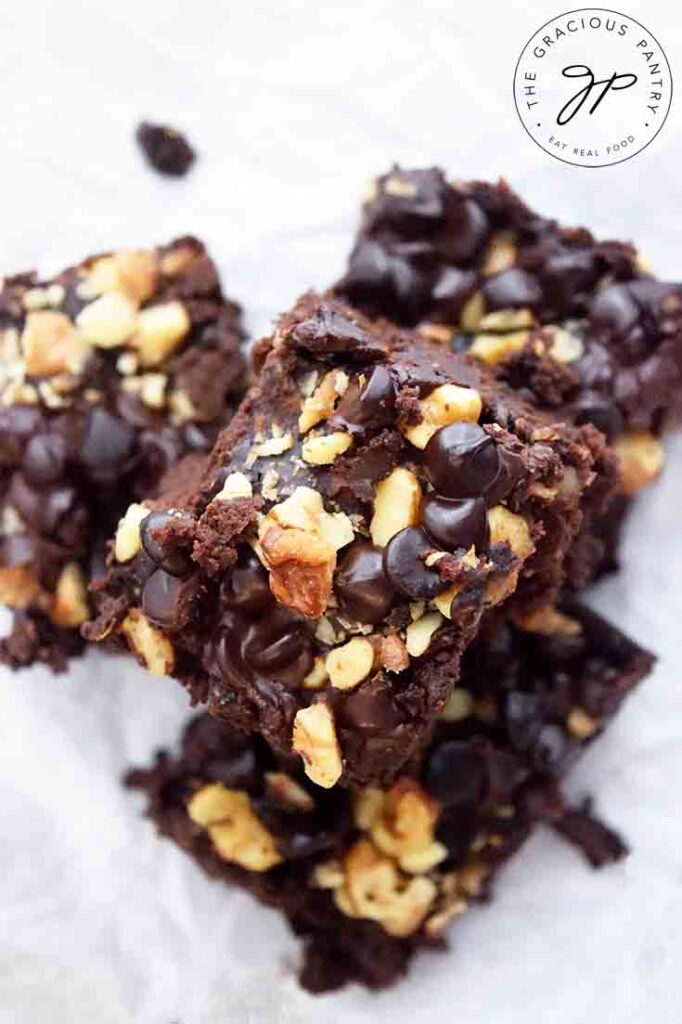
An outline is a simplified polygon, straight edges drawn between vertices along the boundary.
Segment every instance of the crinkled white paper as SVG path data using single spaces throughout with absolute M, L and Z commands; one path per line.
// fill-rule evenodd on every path
M 298 947 L 281 920 L 240 893 L 211 883 L 172 845 L 157 839 L 118 779 L 128 764 L 148 761 L 155 746 L 174 742 L 187 713 L 185 696 L 174 683 L 147 677 L 128 661 L 91 654 L 60 679 L 40 669 L 0 679 L 0 1024 L 304 1024 L 332 1017 L 341 1024 L 377 1021 L 473 1024 L 590 1024 L 599 1018 L 623 1024 L 673 1024 L 682 1001 L 682 827 L 678 787 L 682 769 L 682 543 L 682 438 L 670 436 L 667 477 L 641 499 L 628 529 L 625 572 L 601 585 L 593 598 L 602 611 L 661 656 L 658 669 L 574 775 L 574 793 L 594 792 L 608 820 L 624 828 L 635 849 L 627 863 L 591 874 L 574 852 L 550 836 L 536 836 L 500 879 L 496 904 L 461 921 L 448 954 L 422 956 L 408 981 L 382 996 L 355 989 L 319 1000 L 300 992 L 294 979 Z M 1 167 L 0 267 L 9 273 L 36 265 L 46 273 L 104 248 L 161 241 L 189 231 L 203 237 L 218 260 L 228 291 L 244 303 L 254 335 L 308 286 L 327 286 L 342 270 L 365 180 L 396 159 L 408 165 L 442 163 L 457 177 L 506 177 L 538 208 L 571 223 L 587 223 L 605 237 L 634 237 L 659 273 L 682 279 L 682 138 L 676 101 L 663 132 L 642 155 L 617 167 L 589 170 L 565 166 L 537 149 L 518 123 L 512 100 L 512 77 L 517 55 L 534 29 L 569 5 L 560 3 L 367 0 L 257 0 L 249 3 L 167 0 L 25 0 L 0 6 Z M 134 125 L 145 116 L 186 128 L 201 157 L 184 181 L 165 181 L 145 169 L 132 141 Z M 667 51 L 674 73 L 680 69 L 682 13 L 664 0 L 627 0 L 625 11 L 649 26 Z

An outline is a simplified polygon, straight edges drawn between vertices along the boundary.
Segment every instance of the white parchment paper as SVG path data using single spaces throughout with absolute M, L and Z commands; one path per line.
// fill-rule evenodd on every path
M 596 1018 L 626 1024 L 678 1022 L 682 997 L 682 829 L 678 791 L 682 768 L 682 695 L 680 675 L 682 438 L 670 436 L 668 475 L 642 498 L 628 529 L 625 572 L 599 586 L 593 601 L 615 621 L 661 656 L 657 670 L 571 780 L 574 793 L 595 792 L 608 819 L 625 829 L 635 851 L 624 865 L 592 875 L 573 852 L 548 835 L 535 837 L 500 880 L 496 905 L 461 922 L 449 954 L 421 957 L 408 982 L 381 996 L 354 989 L 316 1000 L 299 991 L 294 980 L 297 946 L 278 917 L 239 893 L 210 882 L 172 845 L 158 840 L 118 781 L 126 765 L 147 761 L 157 745 L 174 742 L 187 713 L 185 695 L 170 681 L 150 679 L 127 661 L 90 654 L 62 679 L 40 670 L 0 677 L 0 1024 L 300 1024 L 332 1017 L 340 1022 L 591 1024 Z M 35 266 L 47 273 L 99 249 L 161 241 L 189 231 L 205 238 L 218 262 L 228 291 L 243 302 L 255 335 L 305 287 L 328 285 L 342 270 L 365 180 L 397 159 L 407 165 L 441 163 L 458 177 L 503 175 L 538 208 L 611 237 L 634 237 L 659 272 L 682 280 L 682 141 L 678 103 L 656 142 L 634 161 L 596 171 L 564 166 L 534 147 L 516 119 L 511 90 L 515 61 L 530 33 L 569 4 L 508 0 L 504 3 L 286 0 L 244 3 L 167 0 L 25 0 L 0 7 L 1 158 L 0 267 L 8 273 Z M 185 181 L 164 181 L 145 169 L 131 139 L 141 117 L 164 119 L 187 130 L 202 155 Z M 666 50 L 675 75 L 680 69 L 682 13 L 664 0 L 624 0 L 626 12 L 650 27 Z

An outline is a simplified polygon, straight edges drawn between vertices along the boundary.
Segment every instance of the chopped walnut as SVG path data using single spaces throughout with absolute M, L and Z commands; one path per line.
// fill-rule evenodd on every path
M 376 656 L 380 665 L 388 671 L 394 673 L 399 673 L 408 668 L 410 662 L 409 655 L 405 644 L 396 633 L 393 633 L 379 638 L 378 649 Z
M 341 755 L 332 710 L 324 703 L 318 702 L 298 711 L 295 717 L 292 741 L 292 746 L 303 758 L 306 775 L 315 783 L 323 788 L 330 788 L 336 784 L 342 773 Z
M 407 468 L 399 467 L 378 484 L 375 491 L 374 512 L 370 525 L 370 534 L 375 545 L 385 546 L 392 537 L 401 530 L 417 523 L 422 496 L 419 482 L 415 474 Z
M 492 237 L 485 255 L 482 270 L 483 276 L 493 276 L 513 267 L 517 258 L 517 250 L 512 233 L 505 231 L 500 231 Z
M 188 815 L 194 823 L 207 829 L 213 845 L 221 858 L 254 872 L 266 872 L 281 862 L 282 858 L 277 850 L 275 841 L 255 813 L 247 793 L 215 783 L 204 786 L 193 795 L 188 804 Z
M 514 618 L 515 622 L 523 631 L 545 635 L 574 636 L 582 632 L 580 622 L 563 613 L 553 606 L 544 606 L 524 615 L 515 614 Z
M 140 609 L 132 608 L 119 627 L 126 637 L 130 646 L 150 673 L 157 676 L 170 675 L 174 666 L 174 653 L 172 645 L 166 636 L 157 628 L 153 625 Z
M 451 692 L 441 713 L 440 718 L 444 721 L 451 723 L 462 721 L 471 716 L 474 709 L 474 701 L 469 691 L 460 687 L 456 687 Z
M 419 403 L 421 420 L 418 424 L 405 427 L 403 432 L 412 445 L 423 450 L 428 442 L 438 429 L 455 422 L 477 422 L 483 409 L 480 395 L 475 389 L 454 384 L 445 384 L 438 387 Z
M 535 549 L 531 536 L 529 526 L 523 517 L 510 511 L 504 505 L 496 505 L 488 511 L 488 521 L 490 532 L 490 544 L 493 545 L 506 542 L 515 556 L 522 560 L 528 559 Z
M 354 688 L 368 676 L 372 670 L 374 659 L 374 649 L 370 641 L 361 637 L 354 637 L 344 645 L 334 648 L 326 657 L 325 666 L 330 678 L 331 685 L 337 689 L 345 690 Z
M 473 294 L 467 301 L 463 307 L 460 314 L 460 326 L 463 331 L 476 331 L 485 313 L 485 300 L 482 292 L 478 291 Z
M 589 715 L 585 710 L 579 707 L 575 707 L 570 712 L 567 719 L 567 727 L 570 734 L 575 738 L 582 741 L 589 739 L 596 733 L 600 726 L 600 723 Z
M 184 305 L 178 299 L 169 302 L 144 308 L 138 315 L 135 333 L 131 343 L 138 353 L 143 367 L 158 366 L 179 346 L 189 332 L 191 325 L 190 317 Z
M 228 475 L 220 491 L 214 496 L 213 500 L 231 500 L 235 498 L 246 498 L 251 497 L 253 493 L 252 484 L 246 475 L 236 470 Z
M 320 656 L 316 656 L 313 667 L 310 671 L 304 678 L 301 684 L 304 689 L 319 690 L 329 681 L 329 675 L 325 663 L 325 659 Z
M 21 337 L 21 345 L 27 373 L 33 376 L 45 377 L 65 372 L 78 373 L 82 368 L 88 355 L 89 347 L 86 340 L 80 335 L 73 323 L 65 314 L 52 310 L 42 310 L 28 313 Z
M 84 297 L 94 297 L 105 292 L 121 292 L 138 305 L 147 301 L 153 294 L 157 286 L 158 276 L 157 258 L 153 252 L 141 250 L 123 250 L 98 259 L 90 266 L 84 280 L 80 283 L 79 292 Z
M 77 562 L 71 562 L 64 566 L 58 579 L 55 591 L 54 601 L 50 616 L 54 624 L 62 628 L 75 629 L 84 623 L 89 617 L 89 608 L 87 598 L 87 584 L 82 570 Z
M 395 862 L 389 857 L 381 853 L 367 840 L 360 840 L 351 849 L 344 859 L 344 886 L 334 890 L 334 900 L 341 911 L 349 916 L 377 921 L 388 934 L 397 937 L 405 937 L 417 931 L 433 904 L 437 894 L 437 888 L 434 882 L 424 876 L 409 878 L 401 874 Z
M 265 774 L 266 791 L 268 796 L 287 809 L 301 813 L 309 813 L 315 809 L 315 802 L 309 793 L 289 775 L 284 772 L 269 772 Z
M 435 611 L 426 613 L 420 618 L 410 623 L 407 627 L 406 631 L 405 646 L 410 656 L 416 658 L 424 654 L 430 645 L 433 636 L 444 620 L 440 612 Z
M 336 432 L 329 434 L 310 437 L 303 442 L 301 453 L 303 461 L 312 465 L 331 465 L 339 455 L 347 451 L 352 446 L 352 439 L 349 434 L 342 432 Z
M 337 399 L 343 395 L 347 389 L 349 382 L 347 375 L 342 370 L 332 370 L 326 374 L 310 396 L 305 399 L 298 423 L 299 431 L 304 434 L 319 423 L 327 419 L 332 415 Z
M 621 435 L 614 441 L 614 448 L 619 461 L 621 490 L 626 496 L 631 496 L 654 481 L 661 474 L 664 464 L 664 452 L 660 440 L 645 430 L 632 430 Z
M 138 321 L 136 305 L 126 296 L 116 291 L 102 295 L 84 307 L 76 318 L 76 325 L 84 339 L 90 344 L 105 349 L 113 348 L 123 344 L 133 335 Z
M 477 335 L 469 349 L 469 353 L 489 365 L 495 365 L 507 357 L 522 351 L 528 339 L 528 331 L 522 330 L 511 333 L 504 334 L 482 333 Z
M 16 565 L 14 566 L 0 566 L 0 603 L 14 609 L 23 609 L 34 603 L 43 592 L 33 566 L 27 565 Z
M 375 846 L 382 852 L 395 859 L 401 869 L 410 874 L 422 874 L 431 870 L 448 856 L 446 847 L 434 838 L 439 809 L 438 803 L 414 780 L 404 779 L 397 782 L 384 796 L 380 813 L 371 824 L 368 831 Z
M 123 563 L 132 560 L 137 554 L 141 548 L 140 525 L 149 514 L 149 510 L 143 504 L 133 503 L 128 508 L 118 524 L 114 542 L 114 554 L 117 561 Z

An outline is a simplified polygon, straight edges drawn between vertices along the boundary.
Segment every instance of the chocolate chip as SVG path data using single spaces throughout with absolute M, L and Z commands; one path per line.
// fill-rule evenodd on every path
M 489 310 L 495 310 L 524 307 L 537 308 L 542 300 L 542 292 L 536 278 L 524 270 L 515 267 L 504 271 L 488 279 L 483 289 Z
M 262 612 L 275 602 L 269 586 L 268 577 L 255 555 L 249 555 L 245 562 L 234 567 L 226 577 L 221 586 L 221 599 L 225 606 L 236 609 L 250 615 Z
M 485 766 L 481 754 L 466 741 L 450 740 L 436 745 L 428 759 L 425 771 L 425 785 L 429 792 L 448 806 L 464 806 L 477 804 L 483 796 L 486 781 Z
M 459 422 L 444 427 L 437 431 L 427 444 L 425 451 L 425 468 L 431 482 L 438 493 L 451 498 L 475 497 L 485 495 L 486 491 L 495 481 L 498 475 L 500 462 L 497 446 L 478 424 Z
M 31 439 L 25 449 L 22 466 L 24 475 L 33 486 L 39 489 L 51 485 L 61 477 L 64 471 L 66 462 L 66 446 L 63 438 L 58 434 L 39 434 Z
M 445 265 L 441 270 L 431 292 L 431 303 L 437 319 L 452 323 L 456 323 L 463 307 L 474 291 L 478 280 L 475 272 Z
M 422 525 L 439 548 L 452 551 L 458 548 L 469 548 L 473 545 L 479 551 L 484 549 L 487 543 L 488 529 L 486 503 L 482 498 L 456 499 L 447 498 L 434 493 L 427 496 L 422 505 Z
M 332 425 L 343 427 L 351 433 L 360 430 L 377 430 L 393 424 L 396 398 L 394 386 L 388 370 L 383 366 L 377 366 L 372 371 L 364 387 L 360 388 L 358 381 L 353 381 L 340 402 L 332 419 Z
M 178 131 L 168 126 L 143 122 L 137 127 L 136 138 L 149 164 L 160 173 L 164 175 L 177 177 L 186 174 L 196 158 L 196 154 L 185 137 Z
M 143 521 L 140 527 L 140 537 L 142 545 L 147 555 L 164 571 L 174 576 L 184 576 L 190 571 L 192 564 L 189 552 L 186 547 L 179 544 L 176 539 L 167 535 L 167 527 L 174 520 L 184 520 L 189 523 L 193 522 L 193 517 L 187 513 L 171 510 L 161 510 L 150 513 Z
M 340 705 L 340 713 L 342 722 L 352 729 L 372 734 L 390 733 L 399 726 L 401 719 L 394 702 L 392 687 L 381 677 L 350 692 Z
M 464 199 L 448 211 L 448 222 L 446 230 L 438 241 L 438 249 L 445 257 L 455 263 L 464 263 L 472 259 L 481 248 L 489 236 L 490 226 L 487 216 L 473 199 Z
M 422 529 L 415 527 L 407 527 L 396 534 L 389 542 L 384 551 L 384 567 L 389 580 L 399 592 L 413 599 L 430 599 L 443 587 L 438 572 L 426 566 L 424 560 L 425 556 L 434 551 L 434 544 Z
M 158 568 L 149 577 L 144 585 L 142 593 L 142 609 L 150 620 L 163 628 L 171 630 L 180 628 L 188 621 L 192 604 L 197 593 L 195 580 L 188 578 L 182 579 Z
M 623 427 L 623 418 L 616 405 L 610 398 L 595 391 L 581 391 L 575 406 L 575 420 L 577 424 L 591 423 L 604 433 L 610 441 L 619 434 Z
M 18 465 L 21 460 L 24 447 L 29 438 L 33 436 L 40 428 L 41 422 L 41 416 L 38 410 L 30 407 L 17 405 L 11 408 L 0 410 L 0 465 L 10 467 Z
M 253 668 L 265 675 L 275 675 L 278 670 L 291 666 L 307 655 L 312 667 L 312 658 L 310 654 L 310 636 L 303 622 L 281 607 L 275 606 L 269 615 L 246 627 L 242 648 L 245 661 Z
M 388 614 L 394 601 L 395 593 L 384 571 L 383 550 L 367 542 L 356 542 L 346 553 L 337 571 L 334 587 L 344 614 L 355 621 L 373 624 L 381 622 Z
M 126 467 L 126 463 L 133 453 L 135 442 L 135 430 L 121 419 L 100 408 L 95 408 L 89 417 L 82 448 L 82 461 L 85 469 L 93 480 L 101 484 L 110 484 L 116 482 Z
M 395 315 L 398 309 L 402 323 L 415 323 L 427 309 L 429 292 L 429 278 L 404 257 L 388 252 L 383 245 L 370 239 L 364 239 L 357 244 L 351 256 L 348 272 L 338 286 L 338 290 L 354 305 L 374 315 Z

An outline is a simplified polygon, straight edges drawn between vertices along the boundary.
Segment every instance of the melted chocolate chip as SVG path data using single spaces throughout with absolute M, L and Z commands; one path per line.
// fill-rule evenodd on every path
M 173 630 L 185 625 L 189 617 L 193 600 L 197 592 L 195 581 L 191 579 L 182 579 L 161 569 L 157 569 L 149 577 L 144 585 L 142 593 L 142 608 L 151 621 L 163 628 Z
M 615 404 L 610 398 L 595 391 L 582 391 L 575 405 L 575 420 L 578 425 L 591 423 L 604 433 L 610 441 L 623 429 L 623 417 Z
M 446 258 L 452 260 L 455 264 L 470 261 L 480 249 L 489 235 L 490 227 L 487 216 L 476 202 L 471 199 L 464 199 L 455 206 L 449 213 L 447 229 L 438 243 L 438 249 Z
M 434 544 L 422 529 L 415 527 L 407 527 L 396 534 L 389 542 L 384 551 L 384 567 L 389 580 L 399 592 L 413 599 L 431 599 L 442 587 L 438 572 L 426 566 L 424 560 L 425 556 L 434 551 Z
M 350 433 L 365 430 L 376 430 L 393 423 L 396 396 L 394 386 L 388 370 L 383 366 L 377 366 L 372 371 L 364 387 L 361 390 L 356 380 L 351 384 L 338 406 L 332 421 L 333 425 L 345 427 Z
M 143 521 L 140 528 L 140 536 L 142 545 L 147 555 L 164 571 L 174 576 L 184 576 L 190 571 L 192 564 L 189 552 L 181 547 L 176 543 L 170 543 L 163 538 L 163 531 L 170 521 L 176 518 L 193 520 L 189 514 L 171 510 L 163 510 L 150 513 Z
M 270 589 L 267 574 L 256 557 L 250 554 L 245 562 L 234 567 L 221 585 L 221 599 L 225 606 L 236 609 L 245 614 L 252 615 L 262 612 L 275 602 Z
M 379 678 L 351 692 L 340 705 L 341 721 L 350 728 L 371 734 L 381 734 L 390 733 L 400 725 L 400 716 L 395 706 L 391 687 L 384 679 Z
M 458 548 L 469 548 L 473 545 L 479 551 L 484 549 L 487 543 L 488 529 L 486 503 L 482 498 L 452 499 L 435 494 L 427 495 L 422 506 L 422 522 L 424 528 L 439 548 L 452 551 Z
M 475 497 L 485 495 L 498 476 L 500 465 L 500 460 L 497 446 L 478 424 L 458 422 L 442 428 L 435 433 L 425 448 L 425 468 L 431 482 L 438 493 L 451 498 Z
M 489 309 L 494 310 L 523 307 L 536 308 L 542 303 L 542 292 L 535 277 L 523 270 L 513 267 L 487 279 L 483 290 Z
M 380 622 L 388 615 L 394 600 L 395 593 L 384 571 L 383 550 L 366 542 L 355 542 L 345 555 L 337 571 L 334 587 L 340 601 L 342 612 L 357 622 L 375 624 Z

